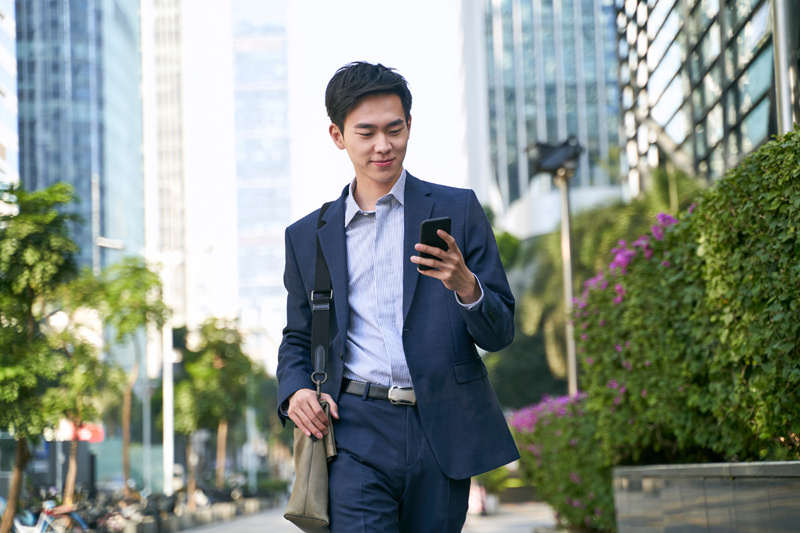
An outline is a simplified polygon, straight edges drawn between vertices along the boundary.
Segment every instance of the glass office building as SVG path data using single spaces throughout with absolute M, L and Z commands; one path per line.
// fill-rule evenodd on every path
M 487 71 L 489 79 L 489 114 L 492 166 L 505 208 L 524 196 L 549 193 L 551 182 L 550 177 L 530 176 L 525 147 L 536 141 L 557 143 L 573 134 L 585 149 L 572 185 L 575 189 L 610 186 L 619 181 L 616 166 L 619 131 L 619 91 L 617 83 L 615 8 L 612 0 L 486 0 Z
M 122 254 L 141 253 L 144 243 L 142 157 L 142 112 L 140 92 L 140 37 L 138 0 L 16 0 L 19 101 L 20 177 L 30 190 L 45 187 L 64 180 L 74 186 L 81 203 L 72 207 L 85 221 L 75 227 L 73 235 L 81 249 L 78 262 L 98 269 L 117 260 Z
M 687 172 L 715 180 L 778 131 L 775 65 L 776 61 L 773 38 L 774 2 L 768 0 L 619 0 L 617 22 L 619 41 L 621 104 L 623 111 L 622 136 L 625 140 L 628 181 L 633 195 L 637 194 L 649 167 L 656 166 L 665 157 Z M 795 13 L 786 21 L 790 31 L 776 42 L 783 44 L 797 43 L 800 28 L 796 3 L 776 0 Z M 793 57 L 795 82 L 784 77 L 782 82 L 797 85 L 797 57 Z
M 285 319 L 286 294 L 283 284 L 284 256 L 284 230 L 291 222 L 291 182 L 289 168 L 289 146 L 285 4 L 283 0 L 233 0 L 231 4 L 233 29 L 236 150 L 236 165 L 238 221 L 239 301 L 242 326 L 247 334 L 248 348 L 254 357 L 264 360 L 273 372 L 277 363 L 277 349 Z
M 13 0 L 0 0 L 0 184 L 15 183 L 19 180 L 19 163 L 18 112 L 17 85 L 16 33 L 15 6 Z

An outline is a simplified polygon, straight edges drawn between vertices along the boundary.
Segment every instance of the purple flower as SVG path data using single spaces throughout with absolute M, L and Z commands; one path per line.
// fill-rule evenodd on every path
M 649 237 L 646 235 L 642 235 L 636 240 L 632 243 L 632 246 L 636 247 L 645 248 L 648 246 L 649 242 Z
M 587 323 L 582 323 L 581 326 L 582 329 L 587 329 L 588 325 Z
M 587 340 L 588 338 L 587 334 L 586 333 L 582 333 L 581 335 L 581 339 L 583 340 Z
M 567 496 L 565 499 L 565 503 L 568 505 L 570 505 L 572 502 L 571 498 Z
M 678 223 L 678 221 L 675 217 L 670 214 L 666 213 L 661 213 L 657 215 L 658 223 L 662 226 L 666 227 Z
M 588 516 L 587 515 L 584 519 L 584 523 L 586 526 L 590 526 L 591 524 L 591 518 Z
M 648 397 L 647 396 L 647 392 L 644 388 L 641 392 L 641 396 L 644 398 Z
M 615 397 L 613 401 L 614 405 L 619 405 L 621 401 L 621 397 L 617 396 L 619 397 Z
M 688 211 L 690 214 L 693 213 L 693 212 L 697 205 L 696 203 L 692 203 L 688 209 Z
M 627 390 L 626 387 L 622 386 L 621 388 L 620 386 L 619 393 L 620 395 L 624 394 L 626 391 Z
M 576 446 L 577 444 L 577 440 L 575 439 L 571 439 L 569 442 L 570 446 Z
M 594 512 L 595 515 L 599 517 L 600 516 L 603 514 L 599 508 L 596 508 Z
M 605 320 L 600 320 L 599 322 L 599 326 L 603 327 L 604 325 L 605 327 Z
M 645 258 L 647 259 L 651 258 L 653 254 L 653 250 L 649 248 L 646 248 L 644 251 Z
M 626 341 L 625 343 L 625 347 L 629 347 L 630 345 L 630 341 Z
M 574 500 L 573 499 L 572 505 L 577 508 L 577 507 L 581 507 L 581 503 L 580 500 L 576 500 L 578 499 Z
M 586 359 L 586 363 L 591 366 L 592 365 L 594 364 L 594 359 L 590 357 L 587 357 Z
M 618 384 L 616 380 L 613 379 L 607 383 L 607 387 L 612 389 L 616 389 L 618 388 Z
M 627 248 L 626 242 L 623 240 L 619 240 L 619 247 L 615 247 L 611 251 L 614 255 L 614 259 L 608 268 L 613 271 L 614 269 L 619 268 L 621 273 L 625 274 L 627 265 L 630 263 L 635 255 L 635 251 L 631 249 Z
M 659 241 L 663 240 L 664 231 L 662 227 L 658 225 L 653 225 L 651 228 L 654 238 Z
M 613 299 L 613 304 L 616 305 L 622 303 L 623 299 L 623 297 L 622 296 L 618 296 Z
M 608 281 L 606 280 L 604 280 L 601 284 L 601 289 L 606 289 L 608 285 Z
M 627 370 L 631 370 L 632 368 L 632 364 L 628 361 L 627 360 L 622 362 L 622 366 Z
M 670 262 L 665 260 L 661 262 L 661 265 L 665 267 L 669 267 L 670 266 Z
M 621 352 L 622 350 L 623 349 L 621 344 L 616 344 L 615 347 L 616 351 Z
M 576 473 L 575 472 L 571 472 L 570 474 L 570 478 L 574 484 L 581 484 L 581 480 L 580 476 Z
M 649 367 L 651 363 L 650 363 L 649 359 L 648 361 L 645 361 L 644 365 L 647 367 Z
M 616 284 L 615 286 L 615 290 L 618 294 L 623 295 L 627 292 L 621 284 Z

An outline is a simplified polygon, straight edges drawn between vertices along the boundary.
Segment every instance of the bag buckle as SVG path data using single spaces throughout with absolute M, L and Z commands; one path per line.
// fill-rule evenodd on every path
M 399 405 L 412 406 L 416 405 L 416 398 L 414 390 L 412 387 L 405 387 L 391 386 L 388 395 L 389 402 L 395 405 Z
M 329 293 L 323 292 L 316 292 L 312 290 L 310 294 L 312 311 L 325 310 L 330 310 L 330 303 L 333 298 L 333 290 L 331 289 Z

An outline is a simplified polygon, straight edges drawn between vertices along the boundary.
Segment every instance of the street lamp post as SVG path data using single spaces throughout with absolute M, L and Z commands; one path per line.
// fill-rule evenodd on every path
M 566 338 L 568 377 L 568 390 L 571 397 L 577 396 L 578 390 L 576 353 L 572 320 L 572 305 L 573 299 L 569 196 L 569 181 L 574 175 L 580 155 L 583 150 L 575 137 L 570 137 L 559 145 L 538 142 L 532 143 L 526 150 L 528 154 L 530 174 L 546 173 L 552 175 L 560 190 L 561 204 L 561 244 L 563 269 L 566 322 L 565 332 Z

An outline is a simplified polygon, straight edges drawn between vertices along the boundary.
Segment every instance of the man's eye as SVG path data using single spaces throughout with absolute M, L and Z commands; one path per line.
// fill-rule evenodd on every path
M 372 136 L 372 133 L 359 133 L 358 135 L 362 136 L 364 138 L 368 138 Z
M 390 131 L 390 134 L 394 135 L 398 135 L 402 130 L 398 129 L 399 130 Z

